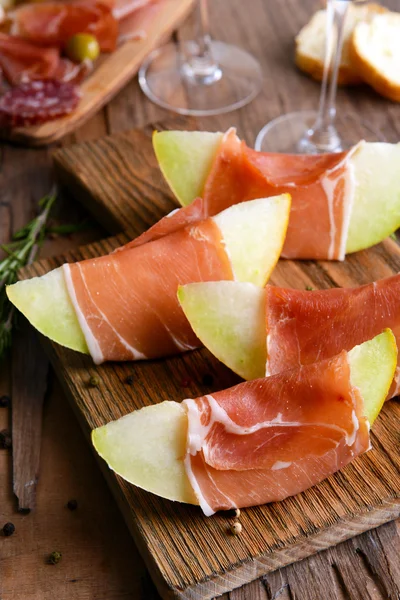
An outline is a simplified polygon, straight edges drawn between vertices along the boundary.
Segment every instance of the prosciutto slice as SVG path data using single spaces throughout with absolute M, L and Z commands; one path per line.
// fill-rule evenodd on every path
M 392 329 L 398 343 L 400 343 L 400 274 L 357 288 L 337 288 L 325 290 L 306 291 L 266 286 L 267 326 L 267 360 L 266 373 L 272 375 L 288 368 L 309 364 L 335 355 L 343 349 L 348 350 L 380 333 L 386 326 Z M 387 397 L 393 397 L 399 392 L 400 368 L 397 368 L 395 379 Z
M 112 11 L 115 18 L 119 21 L 121 21 L 142 9 L 154 3 L 156 0 L 115 0 L 112 7 Z
M 60 65 L 60 56 L 58 48 L 40 48 L 20 38 L 6 34 L 0 32 L 0 66 L 8 82 L 14 85 L 33 80 L 40 80 L 54 78 Z
M 197 281 L 208 281 L 234 278 L 230 261 L 219 229 L 212 219 L 206 219 L 200 223 L 174 232 L 157 240 L 137 246 L 131 246 L 113 254 L 72 264 L 65 264 L 63 268 L 68 291 L 93 360 L 98 364 L 106 360 L 134 360 L 164 356 L 192 349 L 200 345 L 180 307 L 177 298 L 177 285 Z
M 168 234 L 173 233 L 189 225 L 191 225 L 206 219 L 207 215 L 203 199 L 197 198 L 189 205 L 180 209 L 176 209 L 168 214 L 138 237 L 121 247 L 116 249 L 115 252 L 130 249 L 161 238 Z
M 287 258 L 337 259 L 344 260 L 347 237 L 355 186 L 353 169 L 348 158 L 350 153 L 354 151 L 321 155 L 289 155 L 257 152 L 247 147 L 245 142 L 239 140 L 233 128 L 225 134 L 216 155 L 212 168 L 205 184 L 203 195 L 209 215 L 213 215 L 233 204 L 252 199 L 271 196 L 283 193 L 290 193 L 292 197 L 292 206 L 287 235 L 282 255 Z
M 76 64 L 65 58 L 61 58 L 59 48 L 53 47 L 40 47 L 21 38 L 2 33 L 0 33 L 0 66 L 7 80 L 10 84 L 15 86 L 32 81 L 53 79 L 62 82 L 78 83 L 90 70 L 92 64 L 84 62 L 80 64 Z
M 125 15 L 119 19 L 119 24 L 118 43 L 123 43 L 130 40 L 138 40 L 145 39 L 151 25 L 160 9 L 161 2 L 147 2 L 142 2 L 142 6 L 138 6 L 138 9 Z
M 274 376 L 240 384 L 227 390 L 193 400 L 185 400 L 188 417 L 188 428 L 185 469 L 200 505 L 206 515 L 229 508 L 252 506 L 280 500 L 309 488 L 343 467 L 355 457 L 369 449 L 369 423 L 363 415 L 363 401 L 358 390 L 351 385 L 347 351 L 343 351 L 340 355 L 322 362 L 290 370 Z
M 72 35 L 79 33 L 90 33 L 96 37 L 103 52 L 112 52 L 116 46 L 118 31 L 118 25 L 110 6 L 100 1 L 94 0 L 72 0 L 68 2 L 46 2 L 39 4 L 26 4 L 12 12 L 10 16 L 13 22 L 11 33 L 40 46 L 52 46 L 63 47 Z

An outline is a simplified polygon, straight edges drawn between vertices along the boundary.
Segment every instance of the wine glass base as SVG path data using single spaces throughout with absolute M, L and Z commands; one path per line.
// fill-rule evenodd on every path
M 266 124 L 258 134 L 255 144 L 255 149 L 264 152 L 274 152 L 292 154 L 313 154 L 329 152 L 336 152 L 350 148 L 362 139 L 369 141 L 385 141 L 383 134 L 378 130 L 350 115 L 338 116 L 335 123 L 335 130 L 328 140 L 321 140 L 318 145 L 312 143 L 307 133 L 314 125 L 317 115 L 316 111 L 301 111 L 283 115 Z
M 262 82 L 262 75 L 259 63 L 251 54 L 235 46 L 217 41 L 211 41 L 211 53 L 215 62 L 214 66 L 203 69 L 193 61 L 189 63 L 185 61 L 185 57 L 195 55 L 196 42 L 187 42 L 179 46 L 171 43 L 152 52 L 139 69 L 139 83 L 146 96 L 155 103 L 174 112 L 185 115 L 202 116 L 225 113 L 239 108 L 250 102 L 259 92 Z

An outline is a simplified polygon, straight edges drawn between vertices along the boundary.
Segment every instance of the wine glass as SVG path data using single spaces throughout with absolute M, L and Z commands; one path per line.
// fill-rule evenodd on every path
M 290 113 L 276 118 L 264 126 L 259 133 L 255 143 L 255 149 L 261 151 L 312 154 L 330 152 L 338 152 L 352 145 L 358 141 L 349 139 L 346 134 L 351 129 L 344 123 L 339 135 L 336 119 L 336 100 L 338 73 L 343 45 L 345 19 L 351 0 L 327 0 L 326 15 L 326 43 L 323 76 L 318 111 L 303 111 Z
M 252 100 L 260 90 L 262 82 L 261 68 L 258 62 L 252 55 L 236 46 L 212 40 L 209 31 L 208 0 L 198 0 L 196 5 L 198 32 L 197 39 L 179 44 L 173 42 L 153 51 L 147 58 L 139 70 L 139 83 L 144 93 L 156 104 L 180 114 L 199 116 L 225 113 L 243 106 Z

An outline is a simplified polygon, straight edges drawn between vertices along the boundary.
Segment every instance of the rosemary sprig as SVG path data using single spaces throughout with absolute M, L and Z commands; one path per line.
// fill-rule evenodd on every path
M 12 330 L 15 323 L 15 311 L 8 299 L 5 290 L 6 286 L 16 283 L 19 269 L 33 262 L 47 234 L 52 233 L 63 235 L 78 232 L 88 227 L 90 223 L 88 219 L 76 224 L 63 224 L 56 226 L 48 226 L 48 218 L 56 198 L 56 194 L 52 192 L 40 200 L 39 205 L 41 211 L 39 215 L 15 233 L 11 242 L 0 246 L 6 255 L 0 262 L 0 360 L 2 359 L 11 344 Z
M 40 214 L 24 227 L 17 231 L 13 237 L 13 241 L 0 247 L 7 254 L 0 262 L 0 361 L 11 344 L 12 330 L 15 319 L 15 314 L 14 309 L 8 300 L 5 290 L 6 286 L 16 282 L 19 269 L 23 266 L 31 263 L 37 255 L 38 251 L 44 240 L 46 232 L 46 225 L 50 211 L 56 199 L 56 194 L 49 194 L 42 199 L 39 203 L 41 210 Z

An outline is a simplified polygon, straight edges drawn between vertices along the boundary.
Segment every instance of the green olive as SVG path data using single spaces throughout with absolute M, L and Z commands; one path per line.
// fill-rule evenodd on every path
M 65 50 L 67 57 L 76 62 L 80 63 L 87 59 L 94 61 L 100 55 L 100 48 L 97 39 L 92 34 L 80 33 L 72 36 L 67 42 Z

